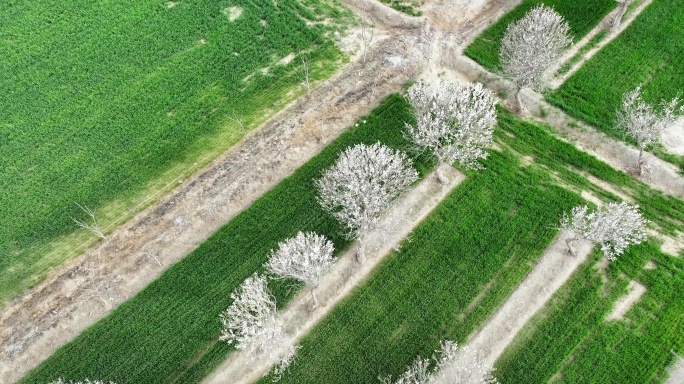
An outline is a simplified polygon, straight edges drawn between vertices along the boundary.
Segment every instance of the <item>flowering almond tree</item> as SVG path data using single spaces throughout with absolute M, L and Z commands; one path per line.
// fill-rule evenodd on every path
M 266 270 L 279 277 L 284 278 L 292 278 L 303 282 L 309 287 L 311 287 L 311 295 L 315 306 L 319 305 L 318 304 L 314 289 L 318 287 L 322 277 L 334 262 L 333 252 L 334 250 L 333 243 L 324 236 L 311 232 L 304 233 L 300 231 L 296 236 L 279 243 L 277 251 L 272 251 L 269 259 L 265 266 Z
M 410 160 L 404 153 L 386 147 L 378 142 L 372 145 L 358 144 L 343 151 L 333 166 L 325 171 L 322 177 L 315 181 L 319 191 L 318 200 L 322 207 L 347 228 L 347 237 L 359 240 L 360 246 L 357 258 L 359 262 L 365 261 L 365 250 L 364 237 L 377 223 L 381 214 L 397 196 L 409 188 L 419 177 Z
M 576 236 L 565 241 L 572 255 L 576 255 L 571 242 L 582 239 L 600 244 L 604 257 L 612 262 L 627 249 L 629 245 L 642 243 L 647 238 L 644 229 L 648 221 L 643 218 L 636 205 L 629 205 L 624 202 L 619 204 L 612 202 L 606 206 L 589 213 L 586 205 L 573 208 L 569 216 L 565 213 L 561 219 L 560 227 L 570 231 Z
M 406 124 L 408 136 L 413 143 L 422 148 L 429 149 L 438 160 L 437 177 L 441 183 L 446 183 L 446 179 L 439 171 L 442 163 L 454 164 L 457 160 L 462 167 L 469 169 L 481 168 L 478 160 L 488 158 L 487 147 L 491 145 L 494 127 L 496 123 L 496 99 L 493 93 L 478 83 L 461 87 L 448 81 L 440 81 L 434 87 L 422 82 L 416 83 L 409 89 L 407 98 L 413 109 L 416 121 L 415 125 Z
M 276 315 L 276 304 L 275 299 L 268 290 L 266 277 L 254 274 L 244 281 L 238 289 L 231 294 L 232 303 L 220 316 L 223 326 L 220 339 L 241 350 L 246 350 L 254 359 L 263 356 L 277 361 L 274 370 L 276 377 L 280 377 L 292 362 L 297 349 L 282 329 L 282 322 Z M 286 353 L 281 358 L 276 356 L 278 349 L 285 349 Z
M 662 109 L 658 110 L 644 102 L 642 98 L 641 85 L 632 91 L 627 93 L 623 97 L 623 101 L 621 109 L 617 113 L 617 126 L 622 129 L 630 136 L 636 140 L 640 151 L 637 163 L 637 168 L 639 176 L 643 174 L 644 157 L 644 151 L 648 146 L 660 143 L 663 131 L 674 123 L 676 119 L 684 110 L 684 106 L 676 107 L 680 103 L 678 98 L 674 98 L 669 102 L 661 101 Z
M 529 11 L 522 19 L 509 25 L 502 40 L 500 50 L 500 61 L 504 74 L 514 80 L 517 87 L 515 95 L 519 110 L 523 111 L 523 105 L 520 96 L 521 89 L 529 87 L 539 90 L 544 86 L 544 80 L 543 75 L 548 68 L 559 59 L 563 51 L 569 47 L 572 40 L 569 34 L 569 26 L 562 16 L 546 5 L 540 4 Z
M 441 348 L 435 352 L 431 359 L 418 357 L 413 362 L 396 380 L 392 381 L 391 377 L 381 378 L 382 384 L 434 384 L 438 383 L 471 384 L 498 384 L 498 380 L 490 374 L 494 369 L 483 364 L 474 352 L 466 347 L 459 349 L 456 343 L 448 340 L 441 343 Z

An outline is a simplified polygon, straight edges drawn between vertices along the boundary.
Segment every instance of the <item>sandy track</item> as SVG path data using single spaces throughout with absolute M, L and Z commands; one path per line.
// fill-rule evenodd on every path
M 374 269 L 426 216 L 458 185 L 465 179 L 464 175 L 451 167 L 444 167 L 443 173 L 449 178 L 449 184 L 440 185 L 433 174 L 429 175 L 414 188 L 393 204 L 379 226 L 367 238 L 367 259 L 362 265 L 356 261 L 357 245 L 353 246 L 338 259 L 317 290 L 319 306 L 311 313 L 311 301 L 309 289 L 305 289 L 297 295 L 289 305 L 280 312 L 286 332 L 291 336 L 294 345 L 326 316 L 339 302 L 367 279 Z M 269 371 L 274 363 L 263 358 L 252 360 L 248 354 L 241 351 L 235 351 L 204 383 L 220 383 L 243 384 L 254 382 Z
M 570 235 L 564 230 L 546 251 L 532 270 L 518 287 L 480 329 L 470 336 L 466 344 L 472 352 L 476 352 L 484 365 L 492 366 L 523 327 L 549 300 L 553 295 L 571 276 L 576 269 L 585 261 L 592 248 L 591 244 L 586 242 L 577 242 L 572 244 L 576 247 L 577 256 L 570 256 L 564 241 Z M 455 367 L 449 366 L 442 372 L 446 378 L 454 376 L 450 372 Z M 448 380 L 440 378 L 436 384 L 449 384 Z
M 78 258 L 66 263 L 40 284 L 0 310 L 0 383 L 14 382 L 83 330 L 110 312 L 114 307 L 133 296 L 161 274 L 165 269 L 185 256 L 238 213 L 313 156 L 354 122 L 357 117 L 368 113 L 381 101 L 419 73 L 423 64 L 421 47 L 425 44 L 418 28 L 414 34 L 377 41 L 369 51 L 368 62 L 351 64 L 340 73 L 316 88 L 309 97 L 303 97 L 282 111 L 161 201 L 142 212 Z M 399 61 L 388 61 L 387 56 L 400 57 Z

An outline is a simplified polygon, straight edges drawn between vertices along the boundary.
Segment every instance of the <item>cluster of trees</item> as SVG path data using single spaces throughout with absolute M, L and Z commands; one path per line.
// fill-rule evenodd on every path
M 276 301 L 268 288 L 268 278 L 289 278 L 298 280 L 311 290 L 313 309 L 318 305 L 316 290 L 325 274 L 335 261 L 333 243 L 324 236 L 311 232 L 299 232 L 296 236 L 279 243 L 264 266 L 267 274 L 252 274 L 231 295 L 232 303 L 220 316 L 223 326 L 220 339 L 256 357 L 265 357 L 275 362 L 276 377 L 282 374 L 292 362 L 298 348 L 284 330 L 282 321 L 278 318 Z M 437 180 L 443 184 L 449 181 L 440 171 L 444 164 L 458 164 L 465 169 L 481 169 L 480 160 L 487 158 L 496 122 L 496 97 L 480 84 L 457 85 L 447 81 L 440 81 L 433 85 L 422 82 L 414 84 L 408 91 L 407 98 L 414 112 L 415 122 L 405 126 L 407 136 L 418 149 L 430 152 L 437 160 Z M 315 183 L 319 193 L 318 201 L 325 210 L 340 222 L 349 238 L 359 241 L 357 261 L 365 262 L 365 237 L 376 225 L 391 202 L 408 189 L 419 178 L 410 158 L 402 152 L 376 142 L 370 145 L 360 144 L 345 149 L 334 164 Z M 538 89 L 543 86 L 543 74 L 570 44 L 569 25 L 552 9 L 542 4 L 530 10 L 526 16 L 509 26 L 502 41 L 500 53 L 503 72 L 514 80 L 517 86 L 516 99 L 521 110 L 520 90 L 527 87 Z M 562 217 L 560 226 L 576 235 L 566 242 L 573 255 L 572 242 L 582 239 L 598 243 L 606 259 L 615 260 L 630 244 L 638 244 L 646 239 L 644 232 L 646 223 L 637 207 L 623 203 L 609 204 L 590 213 L 587 206 L 576 207 Z M 436 371 L 451 366 L 450 378 L 460 382 L 491 384 L 498 382 L 491 374 L 492 368 L 483 366 L 472 352 L 462 349 L 457 353 L 457 344 L 446 340 L 431 358 L 417 358 L 400 377 L 393 381 L 388 377 L 383 382 L 427 384 L 437 380 Z M 641 174 L 644 148 L 657 142 L 663 129 L 671 123 L 684 107 L 677 108 L 680 100 L 674 99 L 658 110 L 643 102 L 640 87 L 624 96 L 622 108 L 618 114 L 618 124 L 636 139 L 640 149 L 638 168 Z M 95 224 L 76 221 L 78 225 L 104 237 L 93 213 L 84 208 Z M 102 382 L 85 380 L 85 384 L 98 384 Z M 53 384 L 66 384 L 60 379 Z
M 545 83 L 544 74 L 560 57 L 562 53 L 571 43 L 568 23 L 550 7 L 540 4 L 531 10 L 520 20 L 509 25 L 501 43 L 500 58 L 503 73 L 514 81 L 517 87 L 515 97 L 519 111 L 524 111 L 524 106 L 520 97 L 521 90 L 525 88 L 542 89 Z M 617 113 L 617 125 L 636 141 L 640 151 L 637 163 L 637 173 L 643 176 L 644 150 L 649 146 L 660 143 L 663 130 L 672 124 L 684 111 L 679 99 L 675 98 L 668 102 L 661 101 L 662 108 L 656 108 L 643 102 L 640 85 L 636 89 L 624 95 L 621 109 Z M 618 28 L 621 19 L 625 12 L 630 0 L 615 0 L 620 3 L 613 24 L 613 29 Z

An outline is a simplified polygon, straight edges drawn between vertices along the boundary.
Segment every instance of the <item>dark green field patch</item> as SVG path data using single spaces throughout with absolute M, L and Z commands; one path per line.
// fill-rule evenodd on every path
M 56 238 L 75 232 L 74 218 L 84 218 L 75 202 L 93 208 L 107 231 L 149 204 L 146 192 L 170 187 L 168 178 L 184 177 L 236 142 L 246 133 L 228 118 L 238 117 L 249 130 L 265 119 L 263 114 L 283 108 L 284 96 L 301 82 L 303 73 L 299 58 L 284 66 L 275 63 L 292 53 L 307 52 L 314 80 L 331 75 L 342 56 L 330 39 L 324 37 L 330 27 L 319 24 L 307 27 L 307 22 L 331 16 L 344 20 L 347 16 L 321 0 L 283 0 L 276 3 L 270 0 L 216 2 L 207 0 L 170 2 L 146 0 L 98 1 L 79 0 L 58 2 L 41 0 L 26 2 L 0 2 L 0 106 L 0 268 L 0 303 L 38 280 L 34 279 L 68 257 L 61 254 L 46 257 Z M 78 243 L 63 247 L 71 257 L 88 239 L 85 235 Z M 229 18 L 228 6 L 242 7 L 242 14 L 232 22 Z M 116 211 L 101 211 L 116 200 Z

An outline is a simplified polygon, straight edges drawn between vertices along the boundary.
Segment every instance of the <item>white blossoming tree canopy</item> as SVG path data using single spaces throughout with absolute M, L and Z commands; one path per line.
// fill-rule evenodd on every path
M 340 222 L 345 227 L 348 238 L 359 239 L 361 245 L 358 255 L 359 261 L 365 260 L 363 236 L 378 222 L 381 214 L 395 198 L 408 189 L 419 177 L 412 165 L 412 161 L 403 152 L 392 149 L 378 142 L 372 145 L 358 144 L 343 151 L 333 166 L 326 170 L 321 178 L 315 181 L 319 194 L 318 200 L 322 207 Z
M 561 228 L 571 231 L 576 237 L 566 240 L 569 250 L 574 254 L 571 242 L 582 239 L 600 244 L 603 255 L 607 259 L 613 261 L 626 250 L 629 245 L 642 243 L 646 238 L 645 227 L 648 222 L 639 211 L 638 206 L 625 203 L 611 203 L 588 214 L 587 205 L 574 207 L 569 215 L 564 214 L 560 221 Z
M 679 106 L 680 100 L 675 98 L 668 102 L 661 101 L 662 109 L 657 109 L 643 101 L 642 89 L 641 85 L 632 91 L 627 93 L 623 97 L 622 107 L 617 112 L 617 126 L 622 129 L 630 136 L 635 139 L 640 150 L 637 165 L 638 175 L 642 175 L 644 162 L 644 151 L 648 146 L 660 143 L 662 136 L 664 130 L 676 122 L 675 121 L 684 111 L 684 106 Z
M 488 157 L 487 148 L 491 145 L 494 128 L 496 124 L 496 98 L 492 92 L 478 83 L 460 86 L 448 81 L 440 81 L 433 86 L 422 82 L 414 84 L 408 91 L 407 98 L 413 109 L 416 124 L 406 124 L 409 139 L 419 147 L 430 150 L 440 163 L 452 164 L 457 162 L 466 169 L 478 169 L 483 167 L 477 161 Z
M 232 303 L 220 316 L 223 326 L 220 339 L 239 349 L 248 351 L 253 358 L 264 357 L 275 361 L 275 376 L 279 377 L 292 362 L 297 349 L 283 330 L 282 321 L 276 316 L 276 301 L 268 289 L 266 277 L 254 274 L 244 281 L 239 288 L 231 294 Z M 285 350 L 283 355 L 277 357 L 277 350 Z
M 474 350 L 467 347 L 458 348 L 457 343 L 447 340 L 441 342 L 441 346 L 431 358 L 417 357 L 401 375 L 394 381 L 390 377 L 380 378 L 381 383 L 386 384 L 434 384 L 438 382 L 445 382 L 461 384 L 499 384 L 498 380 L 492 375 L 493 367 L 485 365 L 478 357 Z
M 529 87 L 539 90 L 544 86 L 544 74 L 547 69 L 560 58 L 564 50 L 568 48 L 572 41 L 569 32 L 569 26 L 562 16 L 546 5 L 540 4 L 532 9 L 520 20 L 509 25 L 502 40 L 499 54 L 503 73 L 514 80 L 517 86 L 516 97 L 520 107 L 522 108 L 519 97 L 520 89 Z
M 266 270 L 275 275 L 281 278 L 292 278 L 303 282 L 308 286 L 312 288 L 311 293 L 314 304 L 317 304 L 314 288 L 318 286 L 322 277 L 328 270 L 334 262 L 333 252 L 334 250 L 333 243 L 324 236 L 311 232 L 300 232 L 294 237 L 286 240 L 278 244 L 278 250 L 272 251 L 268 261 L 265 265 Z

